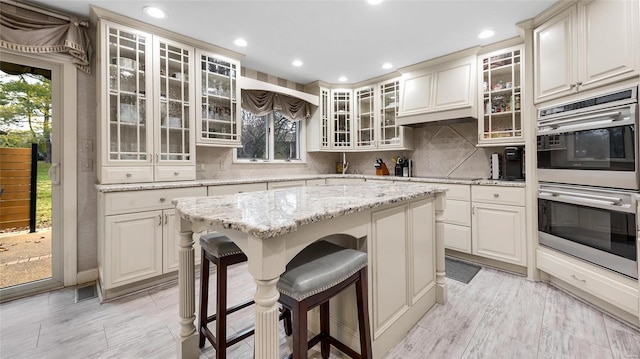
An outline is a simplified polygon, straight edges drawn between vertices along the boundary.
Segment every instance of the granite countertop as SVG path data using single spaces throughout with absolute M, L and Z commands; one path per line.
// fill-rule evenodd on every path
M 468 179 L 462 178 L 410 177 L 380 176 L 371 175 L 353 174 L 344 175 L 336 174 L 319 174 L 317 175 L 301 175 L 269 177 L 259 177 L 236 179 L 212 179 L 188 181 L 124 184 L 96 185 L 97 191 L 105 193 L 110 192 L 116 192 L 159 189 L 181 188 L 238 184 L 245 184 L 265 182 L 278 182 L 302 180 L 323 179 L 337 178 L 375 180 L 384 180 L 400 182 L 433 183 L 478 185 L 495 186 L 518 187 L 525 187 L 525 181 L 488 180 L 490 179 L 473 178 Z
M 419 184 L 409 185 L 398 183 L 389 184 L 377 183 L 359 183 L 355 185 L 336 185 L 299 187 L 216 196 L 179 198 L 172 201 L 176 206 L 177 214 L 190 221 L 241 231 L 261 239 L 266 239 L 280 236 L 297 230 L 300 226 L 340 216 L 407 200 L 430 197 L 436 193 L 447 191 L 433 185 Z

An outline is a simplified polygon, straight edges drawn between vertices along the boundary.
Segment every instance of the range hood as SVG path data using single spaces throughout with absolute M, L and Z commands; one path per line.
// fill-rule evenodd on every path
M 402 75 L 400 81 L 400 95 L 399 112 L 395 122 L 399 125 L 412 126 L 438 121 L 451 121 L 462 120 L 466 121 L 477 118 L 477 48 L 472 48 L 454 57 L 448 56 L 423 64 L 416 65 L 398 70 Z
M 421 127 L 427 124 L 435 122 L 439 122 L 443 124 L 453 124 L 473 121 L 477 121 L 477 112 L 474 106 L 464 109 L 460 109 L 436 112 L 401 116 L 396 117 L 396 124 L 409 127 Z

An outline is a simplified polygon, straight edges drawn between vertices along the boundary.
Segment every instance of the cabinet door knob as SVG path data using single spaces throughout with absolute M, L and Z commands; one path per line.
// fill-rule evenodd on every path
M 160 202 L 164 203 L 166 200 L 166 198 L 162 197 L 160 198 Z
M 576 87 L 576 84 L 571 84 L 570 87 L 570 89 L 572 89 Z
M 179 172 L 175 171 L 177 172 L 174 172 L 174 175 L 177 176 L 179 175 Z
M 126 177 L 128 178 L 132 177 L 132 174 L 130 173 L 126 173 Z
M 576 86 L 581 86 L 582 84 L 582 82 L 578 82 L 577 81 Z
M 498 198 L 499 196 L 499 194 L 498 193 L 494 193 L 493 196 L 494 198 Z

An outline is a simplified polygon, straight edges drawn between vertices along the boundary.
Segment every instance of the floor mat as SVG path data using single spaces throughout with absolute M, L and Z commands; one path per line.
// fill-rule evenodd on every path
M 482 267 L 475 265 L 448 258 L 445 258 L 445 276 L 451 279 L 468 284 L 475 276 Z

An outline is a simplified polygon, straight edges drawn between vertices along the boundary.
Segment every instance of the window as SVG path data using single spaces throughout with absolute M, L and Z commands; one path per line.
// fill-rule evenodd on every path
M 241 141 L 243 147 L 235 150 L 235 159 L 239 161 L 300 161 L 304 160 L 302 154 L 302 134 L 303 121 L 294 122 L 289 120 L 277 111 L 261 116 L 256 115 L 246 110 L 242 110 L 242 130 Z

